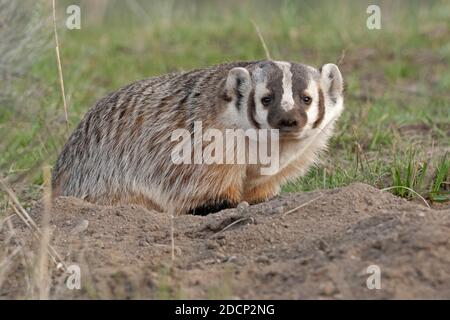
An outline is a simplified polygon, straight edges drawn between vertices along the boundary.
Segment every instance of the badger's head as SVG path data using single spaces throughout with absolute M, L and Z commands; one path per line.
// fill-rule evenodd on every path
M 244 67 L 237 67 L 230 70 L 225 84 L 225 88 L 230 101 L 231 108 L 237 108 L 233 111 L 240 113 L 239 123 L 241 127 L 261 129 L 279 129 L 280 138 L 300 139 L 308 137 L 313 131 L 325 129 L 331 123 L 338 118 L 343 108 L 343 79 L 337 66 L 333 64 L 326 64 L 319 70 L 303 64 L 278 61 L 261 61 Z

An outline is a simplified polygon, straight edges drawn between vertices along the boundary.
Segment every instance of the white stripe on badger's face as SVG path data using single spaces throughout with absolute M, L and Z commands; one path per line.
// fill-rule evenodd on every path
M 308 108 L 306 112 L 308 120 L 303 130 L 304 131 L 312 128 L 314 123 L 317 119 L 319 115 L 319 91 L 318 82 L 311 78 L 309 79 L 308 80 L 308 84 L 306 89 L 305 90 L 305 94 L 309 95 L 312 99 L 312 103 L 311 104 Z
M 274 61 L 275 64 L 282 70 L 283 74 L 282 84 L 283 90 L 283 95 L 281 99 L 281 107 L 284 111 L 288 111 L 294 108 L 294 103 L 292 87 L 292 79 L 291 64 L 287 62 L 279 61 Z
M 267 121 L 268 117 L 268 112 L 267 108 L 262 105 L 261 100 L 263 97 L 270 93 L 270 91 L 267 87 L 267 83 L 265 82 L 260 82 L 256 84 L 255 89 L 255 111 L 256 109 L 255 119 L 258 123 L 261 129 L 269 129 L 271 128 Z

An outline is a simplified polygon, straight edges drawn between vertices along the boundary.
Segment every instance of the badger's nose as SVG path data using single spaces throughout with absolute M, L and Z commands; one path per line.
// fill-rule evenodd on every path
M 269 123 L 272 127 L 280 130 L 280 132 L 290 133 L 294 133 L 300 131 L 306 123 L 307 120 L 306 113 L 302 113 L 301 110 L 292 110 L 288 112 L 277 112 L 268 117 Z
M 296 129 L 299 125 L 299 123 L 297 119 L 296 119 L 283 118 L 278 121 L 278 128 L 283 131 L 291 131 Z
M 283 117 L 278 120 L 277 124 L 277 128 L 282 132 L 291 132 L 296 131 L 300 129 L 300 120 L 295 117 L 289 116 L 291 117 Z

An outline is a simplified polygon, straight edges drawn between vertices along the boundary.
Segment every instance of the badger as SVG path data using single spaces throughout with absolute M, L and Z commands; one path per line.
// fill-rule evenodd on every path
M 335 64 L 325 64 L 320 69 L 294 62 L 263 60 L 226 63 L 207 68 L 163 75 L 135 82 L 116 91 L 99 100 L 86 114 L 68 140 L 58 158 L 52 174 L 53 197 L 72 196 L 102 205 L 135 204 L 154 210 L 178 214 L 191 213 L 207 213 L 234 206 L 244 201 L 252 204 L 264 201 L 278 194 L 282 185 L 301 176 L 316 162 L 321 151 L 325 150 L 337 120 L 344 109 L 343 79 L 339 69 Z M 279 165 L 268 174 L 261 174 L 261 164 L 231 163 L 207 163 L 180 164 L 173 160 L 173 151 L 180 142 L 173 139 L 173 132 L 182 128 L 194 134 L 195 123 L 201 123 L 203 130 L 211 128 L 219 132 L 231 129 L 277 130 Z M 200 142 L 201 148 L 205 148 L 204 142 Z

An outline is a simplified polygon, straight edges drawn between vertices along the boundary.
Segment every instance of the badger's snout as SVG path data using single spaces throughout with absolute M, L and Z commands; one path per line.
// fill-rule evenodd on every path
M 269 120 L 269 122 L 274 129 L 279 129 L 281 133 L 296 133 L 300 131 L 305 126 L 306 122 L 306 114 L 303 114 L 297 110 L 294 109 L 287 112 L 280 112 L 274 115 Z

